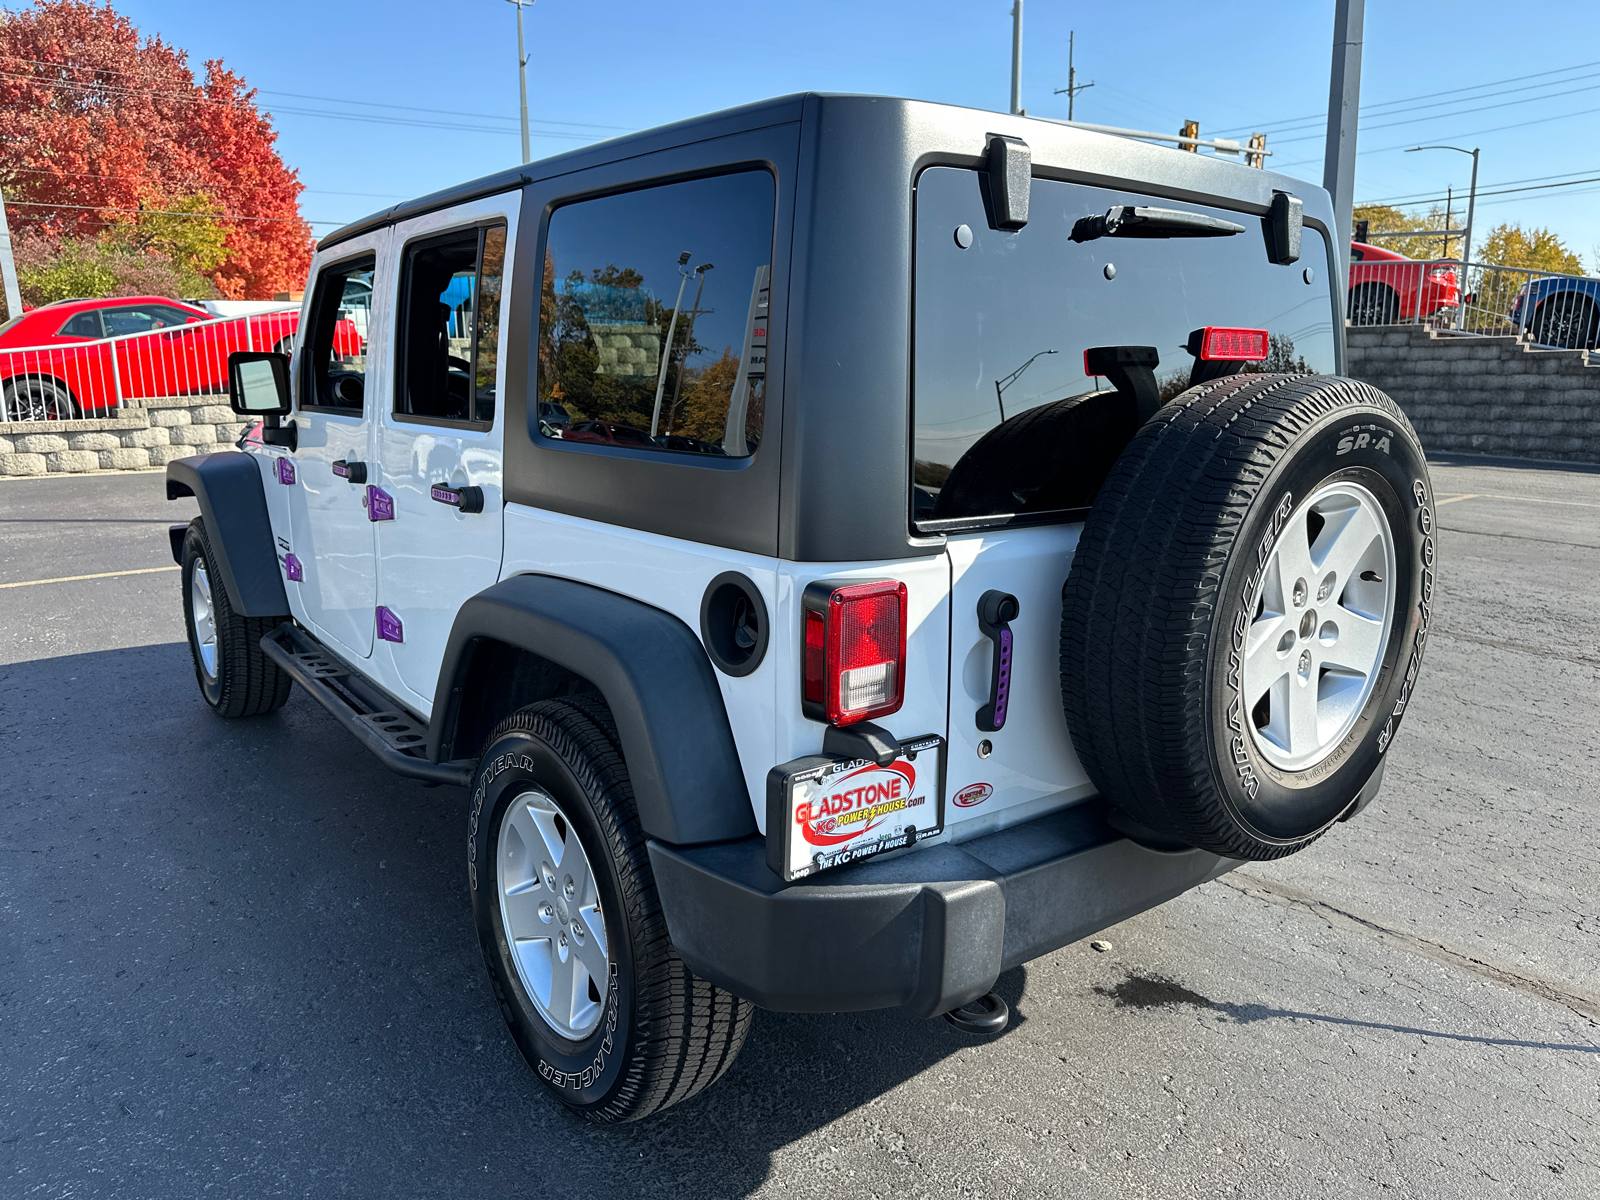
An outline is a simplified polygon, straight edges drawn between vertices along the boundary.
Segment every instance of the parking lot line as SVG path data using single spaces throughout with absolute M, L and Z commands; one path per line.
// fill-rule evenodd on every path
M 0 590 L 32 586 L 146 574 L 182 570 L 178 565 L 151 568 L 137 569 L 32 580 L 0 584 Z

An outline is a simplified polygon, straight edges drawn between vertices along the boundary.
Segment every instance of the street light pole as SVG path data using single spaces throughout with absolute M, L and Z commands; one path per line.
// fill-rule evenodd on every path
M 1010 106 L 1010 112 L 1014 115 L 1022 115 L 1021 93 L 1022 30 L 1023 0 L 1015 0 L 1012 11 L 1013 21 L 1013 37 Z
M 1352 234 L 1353 198 L 1364 17 L 1364 0 L 1336 0 L 1323 185 L 1333 200 L 1336 237 L 1341 245 L 1347 244 Z
M 528 60 L 525 50 L 524 35 L 523 8 L 534 4 L 536 0 L 506 0 L 516 6 L 519 71 L 522 163 L 531 162 L 529 117 L 526 78 L 526 67 Z
M 1467 290 L 1467 273 L 1474 230 L 1475 202 L 1480 152 L 1480 148 L 1474 148 L 1470 151 L 1460 147 L 1441 145 L 1429 145 L 1410 148 L 1407 153 L 1436 149 L 1444 149 L 1471 155 L 1472 160 L 1467 219 L 1463 240 L 1460 288 L 1462 295 L 1462 305 L 1458 307 L 1456 317 L 1458 329 L 1462 320 Z

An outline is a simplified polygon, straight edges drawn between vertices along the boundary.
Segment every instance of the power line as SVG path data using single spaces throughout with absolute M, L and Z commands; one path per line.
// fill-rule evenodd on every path
M 47 79 L 34 75 L 0 71 L 0 78 L 45 87 L 57 88 L 85 93 L 143 96 L 172 100 L 182 103 L 232 106 L 241 102 L 221 100 L 212 97 L 151 89 Z M 462 124 L 456 122 L 419 120 L 362 113 L 344 113 L 291 106 L 274 105 L 265 110 L 267 115 L 300 115 L 351 121 L 361 123 L 510 135 L 515 130 Z M 533 131 L 537 137 L 582 141 L 592 139 L 590 134 L 566 130 L 541 129 Z M 493 120 L 509 119 L 490 114 L 469 114 L 385 104 L 376 106 L 413 111 L 477 117 Z M 366 104 L 375 103 L 320 97 L 307 97 L 333 103 Z M 628 132 L 627 127 L 588 125 L 587 128 Z M 547 121 L 543 124 L 581 126 L 585 123 Z
M 1514 185 L 1536 183 L 1551 180 L 1566 180 L 1573 176 L 1588 174 L 1592 172 L 1600 172 L 1600 167 L 1506 181 L 1498 181 L 1483 186 L 1494 188 L 1508 188 Z M 1416 192 L 1375 198 L 1362 202 L 1368 204 L 1397 204 L 1430 202 L 1431 192 Z
M 209 212 L 188 212 L 173 210 L 130 209 L 108 206 L 65 204 L 50 202 L 7 200 L 8 207 L 39 207 L 58 209 L 106 212 L 141 215 L 169 215 L 182 217 L 296 223 L 304 221 L 302 217 L 271 217 Z
M 1407 118 L 1382 124 L 1368 125 L 1367 130 L 1379 130 L 1427 121 L 1460 116 L 1522 104 L 1600 90 L 1600 83 L 1567 91 L 1503 102 L 1479 107 Z M 1277 145 L 1289 144 L 1321 138 L 1322 134 L 1308 134 L 1299 136 L 1277 139 Z
M 1467 86 L 1400 98 L 1390 101 L 1362 105 L 1360 112 L 1362 116 L 1387 116 L 1393 113 L 1381 113 L 1377 110 L 1464 92 L 1479 91 L 1486 88 L 1585 69 L 1600 66 L 1600 61 L 1596 61 Z M 1258 124 L 1233 127 L 1228 132 L 1263 129 L 1271 134 L 1310 121 L 1322 122 L 1326 120 L 1325 111 L 1284 119 L 1276 124 L 1265 126 Z M 1469 101 L 1480 97 L 1465 97 Z
M 1442 140 L 1458 140 L 1487 133 L 1500 132 L 1563 119 L 1600 112 L 1600 107 L 1587 110 L 1582 110 L 1524 121 L 1507 125 L 1446 135 L 1436 135 Z M 1414 139 L 1391 146 L 1359 150 L 1358 155 L 1379 153 L 1408 148 L 1414 144 Z M 1275 170 L 1284 171 L 1290 168 L 1320 161 L 1318 158 L 1276 164 Z
M 1479 189 L 1477 197 L 1494 196 L 1539 191 L 1600 182 L 1600 175 L 1564 182 L 1540 184 L 1531 186 L 1503 188 L 1492 190 Z M 1407 206 L 1426 203 L 1438 203 L 1446 200 L 1447 196 L 1437 196 L 1408 202 Z M 1364 206 L 1371 206 L 1380 202 L 1368 201 Z

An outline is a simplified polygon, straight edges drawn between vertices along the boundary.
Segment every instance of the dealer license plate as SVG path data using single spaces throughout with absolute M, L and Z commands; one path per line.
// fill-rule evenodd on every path
M 774 770 L 769 786 L 769 863 L 786 882 L 917 843 L 942 832 L 945 743 L 937 734 L 902 741 L 902 754 L 886 768 L 870 760 L 842 760 L 819 757 L 804 758 Z M 771 819 L 781 820 L 781 830 L 772 829 Z

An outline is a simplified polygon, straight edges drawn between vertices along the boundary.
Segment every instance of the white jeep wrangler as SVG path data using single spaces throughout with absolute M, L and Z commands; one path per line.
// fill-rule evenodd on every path
M 786 97 L 610 141 L 391 208 L 323 239 L 314 260 L 295 355 L 237 354 L 229 364 L 234 408 L 264 418 L 241 449 L 170 464 L 168 494 L 196 496 L 202 516 L 172 530 L 196 672 L 205 701 L 226 718 L 272 712 L 298 683 L 400 775 L 470 788 L 465 863 L 482 948 L 504 1016 L 525 1057 L 560 1100 L 599 1122 L 639 1118 L 695 1094 L 728 1069 L 758 1007 L 801 1012 L 898 1007 L 984 1033 L 1006 1024 L 996 976 L 1252 860 L 1293 854 L 1369 803 L 1419 671 L 1433 582 L 1432 498 L 1422 450 L 1394 402 L 1341 372 L 1343 236 L 1321 189 L 1271 173 L 1034 120 L 888 98 Z

